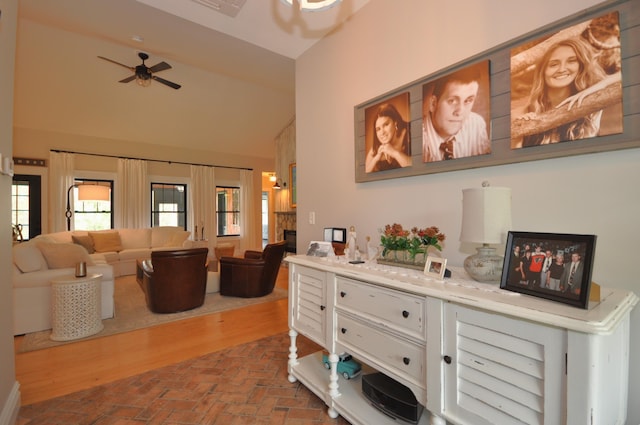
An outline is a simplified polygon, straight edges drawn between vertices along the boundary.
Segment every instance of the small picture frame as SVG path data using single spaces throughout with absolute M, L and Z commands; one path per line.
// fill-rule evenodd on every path
M 595 252 L 596 235 L 588 235 L 518 232 L 509 231 L 507 239 L 505 257 L 500 287 L 504 289 L 538 297 L 566 304 L 584 309 L 588 308 L 592 269 Z
M 443 258 L 428 256 L 425 264 L 424 273 L 425 275 L 438 280 L 443 280 L 445 275 L 446 267 L 447 260 Z
M 335 254 L 331 242 L 321 241 L 311 241 L 308 248 L 306 255 L 308 256 L 323 257 L 333 257 Z
M 324 228 L 324 241 L 342 243 L 346 243 L 347 228 Z

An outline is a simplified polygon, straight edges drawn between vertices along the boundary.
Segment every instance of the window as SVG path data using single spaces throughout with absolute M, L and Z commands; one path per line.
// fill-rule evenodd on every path
M 27 240 L 41 234 L 41 177 L 37 175 L 20 175 L 16 174 L 13 178 L 11 196 L 11 215 L 12 225 L 18 226 L 22 236 L 22 240 Z
M 240 236 L 240 187 L 216 187 L 216 198 L 217 228 L 217 236 Z
M 187 213 L 186 205 L 187 195 L 187 189 L 186 184 L 158 183 L 151 183 L 151 201 L 152 227 L 163 226 L 180 226 L 186 230 L 187 223 L 186 219 Z
M 75 230 L 103 230 L 113 228 L 113 181 L 109 180 L 96 180 L 74 179 L 75 185 L 92 185 L 105 186 L 109 188 L 109 199 L 105 200 L 80 200 L 78 197 L 78 186 L 74 187 L 71 193 L 73 197 L 74 213 L 74 223 L 73 225 Z

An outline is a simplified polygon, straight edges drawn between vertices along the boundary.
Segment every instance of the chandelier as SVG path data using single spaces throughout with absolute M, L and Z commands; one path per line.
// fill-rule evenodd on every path
M 296 0 L 299 5 L 300 10 L 305 11 L 317 11 L 330 8 L 336 5 L 341 0 Z M 294 0 L 282 0 L 286 3 L 291 6 L 293 6 Z

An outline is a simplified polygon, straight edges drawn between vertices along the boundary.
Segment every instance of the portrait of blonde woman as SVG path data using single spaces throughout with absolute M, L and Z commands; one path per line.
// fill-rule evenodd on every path
M 622 132 L 622 107 L 619 28 L 617 22 L 617 13 L 612 13 L 563 30 L 524 50 L 512 52 L 512 72 L 511 76 L 512 98 L 511 111 L 512 115 L 511 148 L 517 148 L 544 145 L 583 139 Z

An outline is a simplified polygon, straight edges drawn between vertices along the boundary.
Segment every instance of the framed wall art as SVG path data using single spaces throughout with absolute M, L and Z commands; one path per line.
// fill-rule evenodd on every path
M 511 81 L 511 148 L 515 149 L 559 143 L 619 133 L 623 132 L 621 54 L 619 15 L 616 10 L 564 28 L 555 33 L 511 49 L 510 69 Z
M 366 173 L 372 173 L 411 166 L 412 162 L 411 151 L 411 135 L 409 123 L 409 93 L 405 92 L 376 104 L 365 109 L 365 156 L 364 161 Z
M 354 115 L 355 179 L 358 183 L 514 163 L 640 147 L 640 101 L 640 46 L 640 16 L 635 9 L 634 0 L 611 0 L 592 7 L 519 37 L 355 106 Z M 440 156 L 430 157 L 427 152 L 429 143 L 434 142 L 429 151 L 436 152 L 436 139 L 423 132 L 428 130 L 433 86 L 457 73 L 476 68 L 486 69 L 487 80 L 480 85 L 472 112 L 484 117 L 490 149 L 478 150 L 444 160 L 447 144 L 437 146 Z M 399 98 L 409 100 L 407 119 L 411 161 L 402 166 L 372 171 L 367 167 L 366 160 L 373 128 L 367 113 L 382 103 L 394 101 Z M 569 81 L 567 93 L 560 97 L 554 89 Z M 559 62 L 564 62 L 564 70 L 554 73 Z M 487 107 L 479 107 L 486 101 Z
M 290 184 L 289 199 L 291 208 L 296 208 L 297 204 L 297 182 L 296 163 L 291 163 L 289 166 L 289 178 Z
M 509 232 L 500 287 L 504 289 L 551 300 L 586 309 L 588 304 L 596 239 L 596 235 L 557 234 L 549 233 Z

